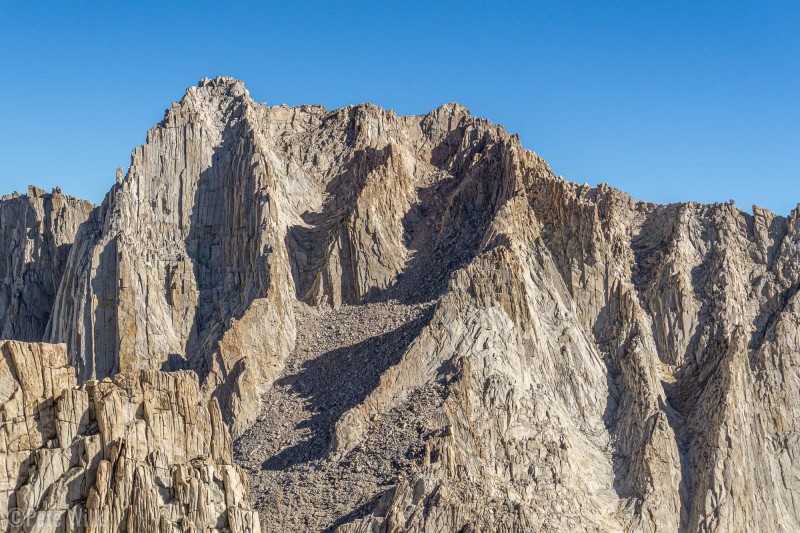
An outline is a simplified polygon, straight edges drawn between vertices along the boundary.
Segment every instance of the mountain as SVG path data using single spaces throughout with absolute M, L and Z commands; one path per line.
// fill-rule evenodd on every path
M 107 419 L 130 429 L 101 431 L 105 459 L 113 466 L 119 446 L 135 450 L 135 497 L 106 500 L 109 529 L 185 526 L 274 531 L 796 531 L 800 526 L 800 431 L 800 327 L 800 208 L 783 218 L 755 206 L 750 215 L 729 204 L 650 204 L 603 185 L 594 188 L 567 182 L 505 130 L 450 103 L 425 115 L 404 117 L 368 104 L 330 111 L 319 106 L 271 107 L 253 102 L 241 81 L 216 77 L 189 89 L 133 153 L 130 167 L 96 208 L 69 199 L 69 208 L 33 208 L 40 194 L 2 200 L 2 231 L 10 290 L 0 306 L 0 322 L 13 350 L 62 353 L 60 385 L 25 393 L 61 405 L 78 390 L 94 399 L 89 418 L 103 419 L 98 390 L 126 399 Z M 68 449 L 63 437 L 56 448 L 39 441 L 21 450 L 6 495 L 39 512 L 75 516 L 98 505 L 90 492 L 63 491 L 69 471 L 50 471 L 44 449 Z M 208 504 L 186 499 L 182 483 L 195 454 L 232 483 L 201 474 L 196 486 Z M 187 408 L 203 418 L 202 454 L 184 440 Z M 11 391 L 35 387 L 17 379 L 3 403 L 4 417 L 17 417 Z M 75 443 L 90 439 L 96 432 L 79 424 L 66 432 Z M 90 461 L 79 467 L 97 478 L 108 472 Z M 167 440 L 177 448 L 165 458 L 154 451 Z

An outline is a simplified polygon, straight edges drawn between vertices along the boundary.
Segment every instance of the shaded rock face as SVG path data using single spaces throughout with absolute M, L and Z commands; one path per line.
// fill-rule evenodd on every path
M 236 458 L 262 483 L 253 500 L 265 530 L 420 531 L 793 531 L 800 529 L 798 442 L 800 330 L 800 209 L 783 218 L 756 207 L 750 215 L 728 205 L 642 203 L 604 185 L 594 188 L 566 182 L 504 130 L 451 103 L 423 116 L 402 117 L 368 104 L 330 112 L 318 106 L 270 107 L 254 103 L 240 81 L 217 77 L 190 89 L 134 152 L 130 169 L 80 227 L 66 262 L 44 338 L 66 344 L 67 362 L 93 410 L 97 429 L 75 429 L 70 441 L 88 443 L 96 430 L 120 438 L 112 420 L 125 419 L 126 445 L 104 449 L 103 461 L 138 465 L 123 492 L 157 514 L 138 513 L 130 528 L 177 523 L 179 515 L 199 526 L 221 519 L 224 499 L 228 527 L 256 527 L 242 476 L 232 466 L 223 420 L 236 438 Z M 180 452 L 165 459 L 152 451 L 169 437 L 145 427 L 180 395 L 201 421 L 199 433 L 170 422 Z M 89 502 L 114 529 L 129 519 L 101 483 Z M 183 479 L 195 479 L 190 466 L 200 472 L 206 496 L 184 500 Z M 195 465 L 195 451 L 214 472 Z M 164 478 L 165 464 L 182 474 Z
M 74 368 L 67 364 L 65 345 L 0 342 L 0 411 L 3 423 L 0 432 L 4 476 L 0 499 L 0 527 L 13 531 L 174 531 L 216 529 L 234 531 L 260 531 L 258 517 L 249 507 L 247 479 L 231 460 L 231 441 L 215 401 L 200 403 L 196 376 L 187 372 L 165 373 L 156 371 L 119 374 L 112 380 L 90 381 L 77 388 Z
M 71 247 L 79 227 L 88 217 L 93 207 L 90 203 L 63 195 L 57 190 L 50 194 L 30 186 L 26 195 L 5 195 L 0 202 L 0 266 L 3 282 L 0 291 L 0 339 L 12 339 L 33 342 L 42 341 Z

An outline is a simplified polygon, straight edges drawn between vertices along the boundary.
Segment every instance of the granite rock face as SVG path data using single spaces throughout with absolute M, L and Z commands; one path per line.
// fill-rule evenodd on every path
M 173 531 L 217 529 L 232 531 L 260 531 L 258 516 L 249 506 L 247 480 L 231 459 L 231 441 L 215 401 L 200 402 L 196 375 L 185 372 L 167 373 L 147 371 L 116 375 L 113 380 L 90 381 L 77 388 L 75 370 L 67 364 L 65 345 L 3 341 L 0 345 L 2 356 L 0 371 L 0 397 L 3 486 L 0 495 L 0 528 L 16 531 Z
M 92 451 L 94 435 L 126 445 L 102 445 L 104 466 L 81 462 L 89 516 L 102 516 L 109 528 L 171 526 L 182 520 L 238 530 L 257 527 L 242 472 L 232 465 L 229 427 L 236 461 L 258 482 L 252 497 L 264 530 L 417 531 L 795 531 L 800 529 L 800 414 L 800 208 L 783 218 L 756 207 L 750 215 L 729 204 L 650 205 L 604 185 L 593 187 L 566 182 L 508 132 L 452 103 L 421 116 L 402 117 L 368 104 L 330 111 L 318 106 L 268 106 L 254 103 L 240 81 L 219 77 L 189 89 L 133 153 L 131 167 L 75 233 L 44 336 L 66 345 L 66 359 L 47 368 L 74 369 L 68 394 L 31 384 L 32 395 L 71 413 L 63 433 Z M 62 473 L 8 489 L 16 494 L 63 494 Z M 72 447 L 36 431 L 27 449 L 45 455 Z M 62 505 L 24 496 L 40 512 L 65 512 Z M 119 491 L 109 489 L 111 467 L 130 474 Z M 123 493 L 142 512 L 125 513 L 111 494 Z M 97 429 L 79 422 L 87 411 Z
M 276 178 L 259 146 L 262 142 L 254 128 L 256 108 L 240 81 L 207 81 L 188 91 L 182 102 L 167 112 L 164 121 L 149 132 L 146 144 L 135 149 L 127 176 L 119 179 L 84 231 L 77 238 L 48 329 L 48 340 L 66 343 L 80 380 L 109 377 L 117 373 L 145 369 L 196 369 L 211 393 L 217 392 L 226 412 L 244 416 L 257 409 L 258 395 L 283 354 L 292 348 L 294 336 L 291 314 L 288 258 L 280 234 L 282 206 L 275 200 Z
M 397 366 L 386 372 L 373 394 L 338 420 L 331 456 L 344 457 L 357 447 L 369 423 L 425 383 L 439 380 L 448 384 L 440 432 L 428 435 L 419 472 L 386 493 L 369 516 L 339 528 L 344 531 L 446 530 L 555 531 L 792 531 L 798 529 L 797 422 L 797 292 L 800 275 L 800 228 L 797 210 L 785 219 L 756 208 L 752 217 L 726 204 L 657 206 L 638 202 L 605 186 L 592 190 L 549 177 L 533 179 L 525 194 L 506 202 L 487 234 L 482 254 L 455 275 L 432 320 Z
M 71 247 L 79 227 L 88 217 L 94 206 L 87 202 L 63 195 L 56 189 L 50 194 L 31 186 L 25 195 L 5 195 L 0 202 L 0 268 L 3 283 L 0 289 L 0 339 L 10 339 L 37 342 L 42 340 Z

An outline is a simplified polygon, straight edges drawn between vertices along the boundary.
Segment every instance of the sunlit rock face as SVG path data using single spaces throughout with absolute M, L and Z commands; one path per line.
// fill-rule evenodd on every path
M 0 311 L 11 337 L 62 343 L 63 362 L 53 363 L 74 380 L 33 396 L 85 399 L 97 428 L 70 429 L 70 443 L 127 434 L 125 448 L 102 445 L 103 463 L 81 466 L 99 485 L 83 507 L 117 527 L 132 516 L 110 500 L 102 465 L 123 459 L 140 467 L 127 492 L 133 504 L 159 511 L 139 516 L 128 527 L 177 522 L 179 515 L 200 527 L 223 518 L 230 529 L 372 531 L 795 531 L 800 529 L 797 402 L 800 397 L 800 210 L 783 217 L 755 207 L 750 215 L 729 204 L 656 206 L 603 185 L 594 188 L 560 179 L 539 156 L 522 148 L 517 137 L 453 104 L 408 118 L 369 104 L 330 111 L 318 106 L 275 107 L 254 103 L 241 81 L 219 77 L 190 88 L 134 152 L 128 174 L 120 175 L 102 205 L 57 226 L 67 247 L 54 263 L 52 253 L 17 252 L 16 243 L 4 255 L 24 258 L 5 270 L 15 281 Z M 176 420 L 166 423 L 172 434 L 146 428 L 178 397 L 199 431 L 184 431 Z M 38 242 L 3 202 L 3 243 Z M 183 485 L 207 467 L 195 466 L 195 453 L 212 472 L 200 475 L 205 504 L 183 500 Z M 28 285 L 25 271 L 51 272 L 56 292 Z M 44 302 L 29 318 L 19 320 L 11 302 Z M 175 455 L 153 452 L 171 438 Z M 62 474 L 37 482 L 40 495 Z M 251 474 L 251 494 L 236 461 Z M 7 494 L 27 494 L 18 482 Z

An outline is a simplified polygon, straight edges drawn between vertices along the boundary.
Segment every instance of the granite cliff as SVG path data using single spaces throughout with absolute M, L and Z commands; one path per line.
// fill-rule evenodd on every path
M 7 291 L 0 296 L 0 322 L 9 341 L 3 422 L 30 419 L 26 446 L 0 450 L 7 458 L 6 506 L 66 517 L 88 516 L 108 530 L 142 527 L 248 530 L 435 531 L 794 531 L 800 529 L 800 372 L 800 208 L 783 218 L 755 206 L 749 214 L 729 204 L 650 204 L 603 185 L 594 188 L 567 182 L 505 130 L 452 103 L 424 115 L 404 117 L 368 104 L 330 111 L 318 106 L 267 106 L 253 102 L 241 81 L 218 77 L 193 86 L 150 132 L 99 207 L 35 192 L 0 203 Z M 46 355 L 47 386 L 25 379 L 13 352 Z
M 3 252 L 0 256 L 0 271 L 3 277 L 3 284 L 0 290 L 0 338 L 13 339 L 35 342 L 42 341 L 54 301 L 78 227 L 86 220 L 94 206 L 87 202 L 63 195 L 56 189 L 50 194 L 40 189 L 29 187 L 26 195 L 13 194 L 4 196 L 0 202 L 0 244 Z

